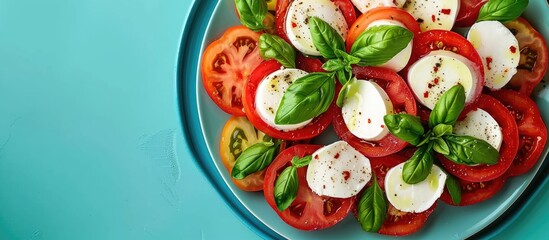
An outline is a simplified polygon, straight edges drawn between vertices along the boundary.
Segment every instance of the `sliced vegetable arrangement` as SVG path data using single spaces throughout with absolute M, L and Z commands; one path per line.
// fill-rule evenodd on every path
M 221 157 L 236 186 L 245 191 L 263 191 L 266 201 L 285 223 L 300 230 L 317 230 L 334 226 L 352 212 L 363 231 L 396 236 L 412 234 L 420 229 L 437 206 L 438 198 L 451 205 L 466 206 L 487 200 L 498 192 L 508 178 L 528 172 L 539 159 L 547 141 L 547 130 L 535 103 L 529 96 L 546 73 L 548 62 L 548 50 L 544 38 L 521 16 L 529 0 L 436 1 L 432 0 L 383 1 L 365 0 L 234 0 L 242 26 L 230 27 L 222 36 L 207 47 L 202 58 L 202 77 L 205 90 L 219 108 L 231 115 L 222 132 L 220 147 Z M 331 124 L 340 141 L 324 146 L 307 144 L 329 128 Z M 452 31 L 453 27 L 464 27 L 465 37 Z

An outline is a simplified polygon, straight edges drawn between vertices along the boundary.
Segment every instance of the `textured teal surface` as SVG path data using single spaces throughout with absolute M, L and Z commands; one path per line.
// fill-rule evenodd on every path
M 125 0 L 84 0 L 76 1 L 0 0 L 0 239 L 226 239 L 230 238 L 249 239 L 259 238 L 260 230 L 250 230 L 228 206 L 214 188 L 193 158 L 180 121 L 177 91 L 177 68 L 181 37 L 191 2 L 187 0 Z M 546 202 L 549 198 L 547 192 L 538 195 L 509 228 L 503 230 L 499 236 L 521 237 L 528 233 L 540 234 L 547 233 L 549 222 L 541 220 L 549 211 Z M 198 46 L 182 46 L 190 49 Z

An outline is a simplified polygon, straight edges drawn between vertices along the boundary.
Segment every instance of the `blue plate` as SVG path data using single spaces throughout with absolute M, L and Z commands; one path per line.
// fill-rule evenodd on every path
M 234 186 L 218 155 L 220 133 L 225 122 L 230 117 L 215 106 L 202 88 L 199 65 L 201 53 L 208 43 L 219 37 L 228 27 L 240 24 L 233 11 L 233 1 L 223 0 L 218 2 L 205 0 L 194 4 L 189 19 L 195 19 L 186 26 L 185 32 L 191 37 L 185 38 L 182 44 L 180 64 L 180 82 L 179 91 L 183 123 L 186 137 L 190 144 L 198 164 L 232 209 L 261 236 L 267 238 L 313 239 L 333 239 L 337 238 L 354 239 L 362 238 L 385 239 L 385 236 L 363 232 L 352 216 L 333 227 L 325 230 L 310 232 L 297 230 L 285 224 L 267 204 L 261 193 L 243 192 Z M 542 160 L 528 173 L 521 176 L 509 179 L 501 191 L 491 199 L 482 203 L 467 207 L 454 207 L 441 203 L 425 225 L 419 232 L 403 238 L 436 239 L 447 238 L 457 239 L 469 237 L 495 222 L 502 223 L 501 218 L 525 192 L 538 172 L 539 178 L 545 177 L 540 169 L 544 161 Z M 544 0 L 532 0 L 524 16 L 549 40 L 549 8 Z M 545 122 L 549 122 L 549 89 L 544 87 L 535 96 Z M 188 50 L 188 46 L 201 46 Z M 547 154 L 547 147 L 543 153 L 544 159 Z M 535 191 L 535 186 L 529 190 Z

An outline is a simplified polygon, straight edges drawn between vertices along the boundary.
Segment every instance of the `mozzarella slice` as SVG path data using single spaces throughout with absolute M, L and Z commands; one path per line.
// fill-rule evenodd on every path
M 403 49 L 403 50 L 396 55 L 390 60 L 384 64 L 379 66 L 391 69 L 397 72 L 401 71 L 407 64 L 410 58 L 412 50 L 413 40 Z M 378 20 L 374 21 L 368 25 L 367 29 L 376 26 L 390 25 L 391 26 L 399 26 L 405 28 L 406 28 L 401 22 L 394 20 Z
M 407 184 L 402 179 L 402 175 L 403 167 L 405 163 L 401 163 L 388 171 L 385 178 L 385 188 L 387 197 L 390 203 L 396 208 L 401 211 L 416 213 L 422 212 L 430 208 L 441 195 L 444 189 L 445 183 L 447 176 L 438 166 L 433 165 L 430 173 L 425 180 L 416 184 Z
M 472 68 L 472 64 L 469 60 L 458 54 L 448 51 L 442 50 L 433 51 L 428 55 L 420 59 L 411 66 L 408 73 L 408 82 L 418 101 L 425 106 L 432 110 L 442 94 L 455 85 L 460 84 L 465 88 L 466 102 L 472 102 L 474 95 L 474 91 L 479 80 L 477 75 Z
M 404 5 L 404 9 L 417 19 L 416 20 L 419 24 L 422 31 L 425 31 L 434 29 L 451 30 L 457 17 L 457 13 L 459 12 L 460 2 L 459 0 L 408 0 L 406 4 Z
M 359 11 L 363 13 L 374 8 L 379 7 L 387 6 L 390 7 L 397 7 L 401 8 L 407 0 L 351 0 L 351 1 Z
M 255 105 L 258 115 L 270 126 L 283 131 L 289 131 L 301 128 L 309 123 L 312 119 L 296 124 L 283 125 L 275 124 L 274 120 L 281 101 L 284 94 L 292 82 L 301 77 L 307 75 L 307 72 L 299 69 L 281 69 L 272 73 L 263 79 L 259 84 L 256 91 Z
M 339 7 L 329 0 L 295 0 L 289 5 L 285 22 L 285 27 L 288 38 L 294 47 L 303 53 L 309 55 L 320 56 L 319 52 L 314 45 L 312 39 L 308 23 L 308 19 L 312 16 L 318 17 L 326 22 L 331 26 L 345 39 L 346 39 L 348 28 L 345 18 Z
M 520 58 L 520 53 L 518 41 L 508 28 L 498 21 L 483 21 L 474 24 L 470 29 L 466 37 L 472 44 L 479 54 L 483 62 L 485 77 L 485 85 L 493 90 L 500 89 L 507 84 L 516 73 Z
M 459 135 L 465 135 L 472 136 L 476 138 L 484 140 L 499 151 L 503 140 L 502 130 L 497 121 L 487 112 L 481 109 L 477 109 L 468 113 L 464 119 L 455 123 L 454 132 Z
M 347 127 L 352 134 L 364 140 L 379 140 L 386 136 L 389 132 L 387 128 L 385 127 L 383 118 L 384 116 L 393 112 L 393 106 L 387 94 L 377 83 L 364 80 L 359 80 L 351 86 L 352 89 L 347 96 L 342 107 L 342 113 L 344 121 Z
M 308 166 L 306 179 L 311 190 L 321 196 L 327 196 L 341 198 L 348 198 L 357 195 L 364 186 L 370 181 L 372 173 L 369 159 L 356 150 L 345 141 L 339 141 L 318 149 L 312 155 L 312 159 Z

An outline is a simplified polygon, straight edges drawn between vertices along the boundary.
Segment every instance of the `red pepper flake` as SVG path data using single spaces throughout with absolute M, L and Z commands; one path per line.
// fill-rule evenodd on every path
M 368 123 L 371 123 L 371 119 L 369 117 L 368 119 Z
M 510 48 L 509 48 L 512 53 L 516 53 L 516 47 L 514 46 L 510 46 Z
M 436 65 L 434 68 L 433 66 L 433 70 L 436 74 L 437 73 L 439 69 Z
M 347 180 L 350 178 L 351 173 L 348 171 L 343 171 L 342 174 L 343 172 L 343 176 L 344 180 L 348 181 Z
M 337 154 L 333 157 L 336 159 L 338 159 L 340 157 L 340 153 L 335 153 Z
M 431 18 L 432 22 L 435 22 L 436 18 L 435 19 L 435 15 L 432 15 Z
M 296 28 L 297 26 L 298 25 L 294 22 L 290 23 L 292 24 L 292 28 Z
M 434 85 L 430 83 L 428 83 L 428 88 L 431 89 Z
M 320 156 L 316 155 L 315 154 L 314 159 L 318 160 L 320 158 L 318 157 Z
M 493 60 L 491 57 L 486 57 L 486 62 L 488 70 L 491 70 L 491 64 Z
M 441 9 L 441 13 L 447 15 L 449 15 L 451 13 L 451 9 Z
M 429 92 L 427 91 L 425 91 L 423 95 L 425 97 L 423 98 L 428 98 L 429 96 Z
M 385 128 L 385 127 L 382 123 L 381 128 Z
M 435 83 L 433 84 L 438 84 L 439 82 L 439 78 L 434 78 L 433 82 Z

